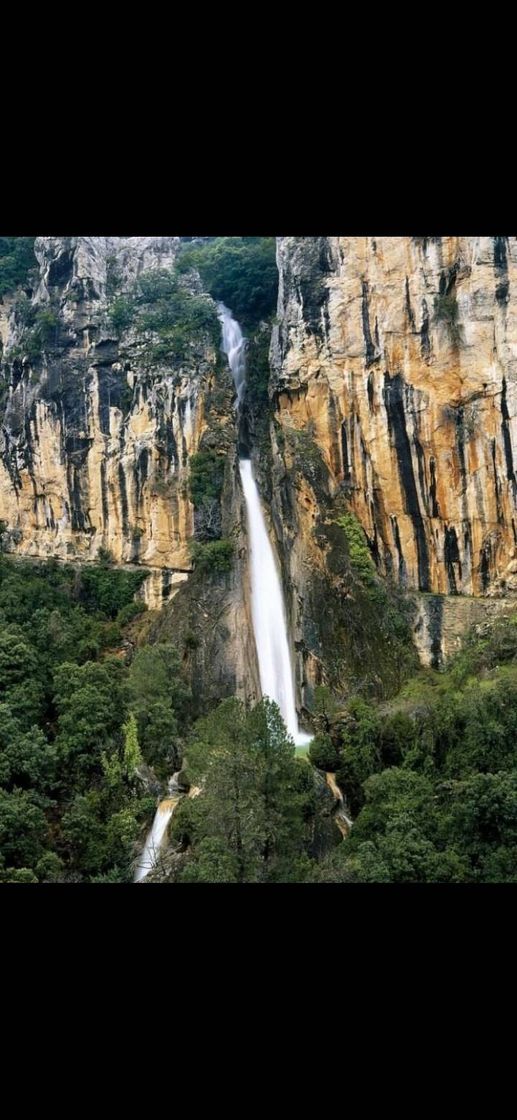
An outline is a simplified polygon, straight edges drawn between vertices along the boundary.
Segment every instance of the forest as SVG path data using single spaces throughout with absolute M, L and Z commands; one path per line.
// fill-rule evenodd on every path
M 161 781 L 183 767 L 184 788 L 201 782 L 202 794 L 181 802 L 171 824 L 172 843 L 179 854 L 175 882 L 514 882 L 517 875 L 517 616 L 472 639 L 443 672 L 419 670 L 389 702 L 376 703 L 354 695 L 343 705 L 324 687 L 318 691 L 309 759 L 297 756 L 276 706 L 265 700 L 251 709 L 231 698 L 195 722 L 178 652 L 170 642 L 137 647 L 135 628 L 145 606 L 132 598 L 145 573 L 120 571 L 109 564 L 78 568 L 56 564 L 37 565 L 0 557 L 0 875 L 3 882 L 131 882 L 138 845 L 155 812 L 156 796 L 149 767 Z M 345 793 L 354 821 L 349 838 L 342 843 L 322 788 L 324 771 L 332 771 Z

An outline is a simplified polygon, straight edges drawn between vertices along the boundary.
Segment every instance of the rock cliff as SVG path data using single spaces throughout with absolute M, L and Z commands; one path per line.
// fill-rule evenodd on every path
M 272 458 L 262 487 L 271 505 L 271 521 L 283 560 L 300 696 L 311 707 L 313 685 L 329 679 L 340 689 L 378 675 L 379 693 L 396 685 L 385 669 L 399 657 L 377 614 L 359 597 L 350 576 L 347 543 L 337 524 L 343 510 L 352 510 L 364 528 L 377 569 L 414 597 L 414 641 L 423 661 L 437 665 L 456 647 L 461 633 L 473 620 L 489 614 L 488 597 L 497 597 L 503 612 L 517 589 L 516 479 L 517 423 L 517 238 L 286 238 L 277 239 L 279 282 L 278 312 L 271 345 Z M 476 595 L 487 609 L 450 611 L 448 596 Z M 434 593 L 434 599 L 422 601 L 422 593 Z
M 351 577 L 347 541 L 339 517 L 351 509 L 365 530 L 377 569 L 416 597 L 416 640 L 423 659 L 434 664 L 454 647 L 469 610 L 452 612 L 440 606 L 440 596 L 502 597 L 517 591 L 517 304 L 517 238 L 285 238 L 277 240 L 279 300 L 270 353 L 270 416 L 249 404 L 245 422 L 282 569 L 295 656 L 298 697 L 310 709 L 314 685 L 326 681 L 345 689 L 377 676 L 379 692 L 397 688 L 397 652 L 374 603 L 360 597 Z M 185 331 L 186 343 L 176 360 L 165 358 L 151 330 L 138 330 L 125 305 L 138 279 L 171 268 L 179 252 L 179 238 L 36 238 L 37 270 L 26 289 L 0 301 L 0 519 L 4 522 L 3 545 L 20 556 L 92 563 L 107 549 L 116 563 L 143 565 L 150 572 L 143 591 L 149 607 L 166 607 L 154 624 L 154 636 L 176 634 L 195 690 L 210 702 L 223 695 L 259 696 L 258 674 L 250 619 L 245 522 L 238 470 L 233 384 L 214 335 L 202 328 Z M 222 535 L 234 544 L 233 568 L 225 576 L 193 574 L 189 545 L 197 530 L 189 486 L 191 456 L 208 449 L 225 460 L 220 513 Z M 200 295 L 200 278 L 191 272 L 179 282 Z
M 277 255 L 280 279 L 278 320 L 272 349 L 274 400 L 282 427 L 310 433 L 328 468 L 330 493 L 343 492 L 366 530 L 379 567 L 409 588 L 452 594 L 482 594 L 498 588 L 517 588 L 516 474 L 517 436 L 517 238 L 412 238 L 336 237 L 332 238 L 279 238 Z
M 0 303 L 1 350 L 0 383 L 0 518 L 6 526 L 2 544 L 15 554 L 36 559 L 52 557 L 72 563 L 94 562 L 108 550 L 116 563 L 144 566 L 149 574 L 142 591 L 149 608 L 162 608 L 193 572 L 189 545 L 196 533 L 195 514 L 189 490 L 190 459 L 200 449 L 213 448 L 224 457 L 223 531 L 235 541 L 235 562 L 229 577 L 194 581 L 193 592 L 178 604 L 177 619 L 165 615 L 159 626 L 185 640 L 186 658 L 192 663 L 193 687 L 211 689 L 200 667 L 204 658 L 211 664 L 214 687 L 241 695 L 257 694 L 255 654 L 248 621 L 246 559 L 240 538 L 244 521 L 240 492 L 235 485 L 236 434 L 232 382 L 216 338 L 203 328 L 189 328 L 180 358 L 163 357 L 152 330 L 136 330 L 134 316 L 123 311 L 137 279 L 171 269 L 178 253 L 179 238 L 39 237 L 34 245 L 38 264 L 31 286 Z M 199 597 L 204 583 L 209 589 L 208 610 L 199 611 Z M 200 283 L 192 276 L 180 284 L 199 293 Z

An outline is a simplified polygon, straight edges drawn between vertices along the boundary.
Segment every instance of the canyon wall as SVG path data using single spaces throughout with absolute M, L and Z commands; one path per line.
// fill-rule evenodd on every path
M 381 571 L 393 574 L 402 585 L 423 591 L 476 594 L 517 586 L 517 484 L 515 469 L 517 449 L 517 238 L 332 237 L 328 238 L 279 238 L 277 255 L 280 278 L 278 320 L 272 349 L 274 401 L 281 426 L 309 432 L 323 455 L 333 493 L 343 492 L 362 523 Z
M 279 282 L 278 311 L 271 342 L 270 419 L 268 437 L 248 409 L 253 458 L 281 565 L 293 644 L 299 701 L 311 709 L 314 685 L 327 681 L 344 690 L 378 678 L 379 693 L 398 686 L 392 638 L 351 576 L 348 539 L 338 519 L 352 509 L 364 528 L 377 569 L 415 597 L 415 638 L 423 660 L 436 664 L 454 647 L 469 610 L 440 607 L 441 597 L 474 596 L 481 602 L 509 600 L 517 588 L 517 475 L 517 238 L 280 238 L 276 241 Z M 165 361 L 129 318 L 115 323 L 111 311 L 142 275 L 173 267 L 179 248 L 179 238 L 36 238 L 37 270 L 29 288 L 0 302 L 0 515 L 3 547 L 21 557 L 93 563 L 108 550 L 116 563 L 143 565 L 149 573 L 143 592 L 149 607 L 165 607 L 155 624 L 155 635 L 181 639 L 194 686 L 209 697 L 236 692 L 253 700 L 260 692 L 250 617 L 245 519 L 237 467 L 237 444 L 233 384 L 215 339 L 202 332 L 192 336 L 182 361 Z M 212 448 L 225 459 L 221 533 L 234 544 L 234 566 L 225 576 L 193 574 L 189 544 L 197 531 L 189 489 L 191 455 Z M 30 344 L 33 317 L 45 327 L 41 348 Z M 201 280 L 193 272 L 181 281 L 201 294 Z M 439 621 L 451 619 L 442 633 Z
M 122 292 L 140 272 L 172 265 L 178 238 L 37 238 L 39 283 L 30 300 L 37 310 L 46 309 L 56 320 L 55 331 L 37 356 L 25 355 L 25 334 L 14 306 L 3 338 L 4 413 L 0 439 L 0 518 L 5 521 L 17 555 L 94 561 L 102 548 L 110 551 L 116 563 L 137 562 L 160 571 L 164 590 L 191 567 L 186 542 L 192 531 L 192 509 L 186 489 L 188 456 L 197 448 L 204 428 L 204 394 L 212 379 L 216 354 L 208 349 L 188 368 L 171 373 L 157 366 L 147 369 L 145 344 L 129 331 L 116 334 L 108 318 L 107 280 L 110 267 L 118 273 Z
M 0 518 L 3 522 L 2 548 L 20 557 L 42 560 L 52 557 L 75 564 L 94 562 L 109 552 L 115 564 L 143 566 L 149 573 L 141 591 L 149 608 L 163 608 L 187 583 L 193 572 L 189 544 L 195 536 L 195 513 L 189 490 L 190 460 L 195 452 L 212 448 L 224 457 L 223 530 L 235 546 L 235 563 L 229 576 L 205 578 L 209 609 L 200 609 L 201 580 L 178 602 L 177 619 L 166 611 L 160 623 L 163 638 L 184 638 L 195 689 L 208 688 L 206 664 L 224 694 L 257 695 L 256 659 L 249 617 L 246 549 L 241 546 L 245 520 L 236 467 L 236 436 L 233 383 L 216 341 L 203 329 L 190 332 L 184 357 L 176 361 L 161 356 L 151 332 L 137 331 L 130 315 L 114 323 L 112 309 L 130 294 L 138 277 L 173 268 L 180 242 L 176 237 L 39 237 L 34 245 L 38 264 L 31 287 L 0 302 Z M 195 294 L 202 292 L 199 278 L 194 273 L 180 282 Z M 43 346 L 34 345 L 34 323 L 44 324 Z
M 271 346 L 272 457 L 271 482 L 263 482 L 284 567 L 299 693 L 310 708 L 314 685 L 330 679 L 337 688 L 362 687 L 361 660 L 373 680 L 378 669 L 380 693 L 394 684 L 381 678 L 394 649 L 382 641 L 382 620 L 366 614 L 347 566 L 347 543 L 337 521 L 350 509 L 364 528 L 377 569 L 414 598 L 414 641 L 424 663 L 438 665 L 457 648 L 461 633 L 474 621 L 490 617 L 489 599 L 498 599 L 497 614 L 514 610 L 517 587 L 517 481 L 514 467 L 517 450 L 517 238 L 282 237 L 277 240 L 279 279 L 278 313 Z M 457 596 L 476 596 L 478 608 L 449 606 Z M 359 660 L 341 654 L 348 644 L 360 650 Z

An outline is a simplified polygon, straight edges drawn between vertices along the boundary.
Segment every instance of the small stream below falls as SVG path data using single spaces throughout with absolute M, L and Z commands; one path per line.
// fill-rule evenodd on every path
M 165 839 L 168 825 L 174 811 L 182 796 L 177 785 L 177 779 L 179 772 L 173 775 L 169 783 L 169 797 L 159 803 L 152 826 L 147 836 L 143 851 L 136 865 L 133 882 L 141 882 L 153 868 L 157 865 L 162 847 Z

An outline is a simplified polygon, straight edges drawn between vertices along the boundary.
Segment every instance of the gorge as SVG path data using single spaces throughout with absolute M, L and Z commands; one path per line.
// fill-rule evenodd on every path
M 256 876 L 287 874 L 271 840 L 230 866 L 218 848 L 224 797 L 212 720 L 222 704 L 220 741 L 250 782 L 238 796 L 269 787 L 251 745 L 273 741 L 282 733 L 261 697 L 271 698 L 304 761 L 281 780 L 306 786 L 304 858 L 325 863 L 326 873 L 370 875 L 362 843 L 376 847 L 375 875 L 395 874 L 386 821 L 379 839 L 361 831 L 364 807 L 388 781 L 429 781 L 423 759 L 453 783 L 492 780 L 509 794 L 503 693 L 513 687 L 513 621 L 517 607 L 517 391 L 516 238 L 501 237 L 371 237 L 300 238 L 35 237 L 17 274 L 15 239 L 0 239 L 0 533 L 1 555 L 0 620 L 10 664 L 20 643 L 30 648 L 0 684 L 13 739 L 0 749 L 0 798 L 5 784 L 6 837 L 13 812 L 43 782 L 33 812 L 43 814 L 66 875 L 126 875 L 140 858 L 136 878 L 157 880 L 151 851 L 172 835 L 177 857 L 170 874 Z M 440 875 L 511 875 L 507 855 L 462 855 L 440 859 Z M 405 874 L 431 878 L 438 866 L 434 843 L 403 786 L 424 845 L 411 871 L 404 831 Z M 6 867 L 32 874 L 45 855 L 17 854 L 16 841 L 4 840 Z M 486 726 L 487 741 L 477 761 L 460 763 L 468 728 Z M 47 745 L 31 779 L 24 760 L 37 729 Z M 203 787 L 202 797 L 164 797 L 172 773 L 182 775 L 181 791 Z M 106 715 L 89 734 L 86 695 L 92 712 L 102 694 Z M 473 679 L 484 705 L 474 716 Z M 450 835 L 462 835 L 453 804 Z M 253 837 L 267 828 L 257 809 Z M 57 826 L 45 798 L 59 805 Z M 202 816 L 210 802 L 212 824 Z

